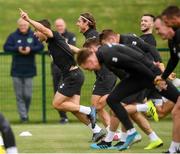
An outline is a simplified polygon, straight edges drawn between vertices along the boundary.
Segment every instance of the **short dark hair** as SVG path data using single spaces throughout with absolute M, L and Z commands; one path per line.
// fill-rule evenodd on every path
M 83 47 L 87 48 L 93 45 L 97 46 L 100 45 L 99 39 L 95 38 L 90 38 L 88 39 L 87 39 L 85 43 L 84 42 Z
M 160 15 L 159 15 L 155 17 L 154 21 L 156 21 L 158 19 L 162 20 L 162 16 Z
M 162 11 L 161 16 L 166 16 L 168 18 L 172 18 L 170 17 L 176 16 L 180 17 L 180 9 L 176 6 L 173 5 L 169 6 Z
M 104 40 L 108 38 L 108 37 L 114 35 L 112 36 L 117 35 L 112 29 L 106 29 L 102 30 L 102 31 L 99 36 L 99 40 L 101 44 L 102 42 L 102 40 Z
M 154 22 L 155 20 L 155 16 L 152 14 L 146 13 L 145 15 L 144 13 L 142 17 L 145 16 L 151 17 L 153 20 Z
M 81 13 L 80 16 L 85 17 L 81 19 L 85 22 L 89 21 L 88 22 L 88 24 L 90 28 L 95 29 L 96 29 L 96 22 L 92 14 L 87 12 L 83 13 Z M 86 19 L 87 19 L 87 20 L 86 21 Z
M 94 53 L 87 48 L 82 48 L 82 50 L 81 48 L 79 52 L 78 52 L 76 60 L 77 60 L 77 63 L 80 67 L 81 64 L 85 63 L 85 62 L 89 56 L 93 54 Z
M 47 19 L 43 19 L 43 20 L 36 21 L 40 23 L 47 28 L 51 29 L 51 25 L 49 21 Z

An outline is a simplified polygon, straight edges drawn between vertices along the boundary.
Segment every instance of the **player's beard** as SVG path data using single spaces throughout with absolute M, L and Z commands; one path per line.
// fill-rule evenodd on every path
M 140 30 L 144 33 L 148 31 L 150 29 L 148 28 L 147 28 L 143 30 Z

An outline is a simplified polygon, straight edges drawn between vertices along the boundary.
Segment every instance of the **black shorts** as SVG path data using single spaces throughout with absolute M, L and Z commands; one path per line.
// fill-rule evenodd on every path
M 83 84 L 84 80 L 84 75 L 80 68 L 73 70 L 69 72 L 64 76 L 62 81 L 60 83 L 58 87 L 58 92 L 64 95 L 64 96 L 71 97 L 74 95 L 80 95 L 81 91 L 81 88 Z
M 96 77 L 96 81 L 95 81 L 92 94 L 95 95 L 103 96 L 107 94 L 111 94 L 110 93 L 113 89 L 116 83 L 117 77 L 107 68 L 103 65 L 102 65 L 101 69 L 97 71 L 95 71 Z
M 117 78 L 114 74 L 110 75 L 109 75 L 97 78 L 94 85 L 92 94 L 95 95 L 103 96 L 107 94 L 111 94 L 110 93 L 113 89 L 116 84 Z
M 130 104 L 134 102 L 137 103 L 143 103 L 146 96 L 146 90 L 141 90 L 143 91 L 138 92 L 135 94 L 129 96 L 123 99 L 122 102 L 125 104 Z

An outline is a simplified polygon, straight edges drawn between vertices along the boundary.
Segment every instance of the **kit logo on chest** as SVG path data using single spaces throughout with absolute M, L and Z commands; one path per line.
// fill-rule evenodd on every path
M 33 41 L 33 38 L 29 37 L 28 39 L 27 37 L 27 41 L 30 45 Z

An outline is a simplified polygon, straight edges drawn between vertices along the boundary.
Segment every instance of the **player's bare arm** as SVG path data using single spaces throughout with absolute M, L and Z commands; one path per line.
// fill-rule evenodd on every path
M 79 53 L 80 49 L 77 47 L 70 44 L 68 44 L 70 48 L 73 52 L 74 53 L 76 54 Z
M 44 26 L 38 22 L 30 18 L 27 13 L 23 11 L 23 10 L 19 8 L 20 12 L 20 14 L 21 18 L 25 20 L 31 24 L 37 31 L 39 31 L 48 37 L 48 38 L 53 37 L 53 35 L 52 31 Z

